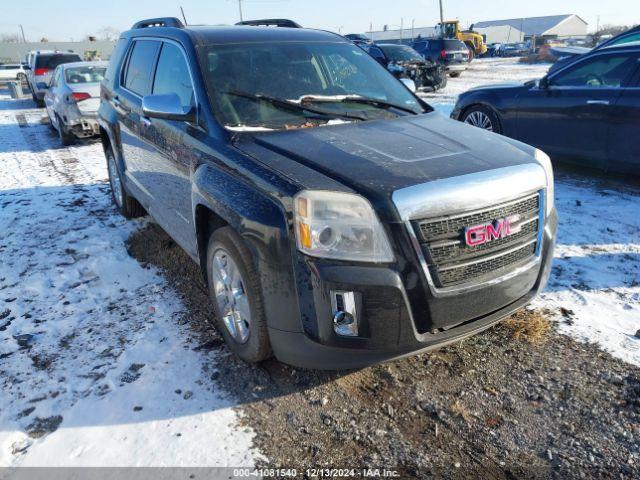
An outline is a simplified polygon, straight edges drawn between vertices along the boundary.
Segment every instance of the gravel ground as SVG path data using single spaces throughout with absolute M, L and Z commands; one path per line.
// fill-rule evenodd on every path
M 546 323 L 545 312 L 522 311 L 514 318 L 462 343 L 432 353 L 358 371 L 344 372 L 316 372 L 294 369 L 272 360 L 258 366 L 250 366 L 227 354 L 213 378 L 238 398 L 244 412 L 243 422 L 258 432 L 255 442 L 273 467 L 302 469 L 309 466 L 395 468 L 405 477 L 441 476 L 447 478 L 640 478 L 640 369 L 619 361 L 592 345 L 577 342 L 555 332 L 554 323 Z M 143 264 L 157 266 L 177 290 L 188 310 L 189 325 L 200 334 L 199 350 L 227 350 L 210 323 L 213 316 L 198 268 L 164 232 L 152 224 L 129 239 L 129 253 Z M 546 325 L 552 330 L 538 339 L 521 327 L 527 324 Z

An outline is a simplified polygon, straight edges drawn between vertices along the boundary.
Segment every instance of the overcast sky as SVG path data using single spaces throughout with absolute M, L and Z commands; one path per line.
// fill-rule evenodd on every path
M 103 27 L 110 27 L 126 31 L 136 20 L 158 16 L 180 16 L 179 5 L 183 6 L 188 22 L 200 24 L 232 24 L 239 20 L 238 0 L 4 0 L 0 18 L 0 34 L 19 33 L 19 24 L 23 25 L 28 40 L 37 41 L 43 36 L 53 41 L 79 40 Z M 405 28 L 410 28 L 414 19 L 416 27 L 436 25 L 439 17 L 437 0 L 242 0 L 245 19 L 266 18 L 291 18 L 304 26 L 348 33 L 367 31 L 371 22 L 376 31 L 386 24 L 391 28 L 399 28 L 403 16 Z M 588 22 L 590 30 L 595 30 L 599 15 L 601 24 L 640 24 L 640 0 L 443 0 L 445 19 L 459 18 L 465 26 L 477 21 L 572 13 L 578 14 Z

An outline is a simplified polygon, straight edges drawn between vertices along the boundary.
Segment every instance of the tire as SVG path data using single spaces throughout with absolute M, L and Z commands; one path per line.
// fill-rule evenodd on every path
M 213 232 L 209 240 L 207 250 L 207 276 L 209 292 L 216 317 L 216 325 L 229 348 L 244 361 L 251 363 L 258 363 L 272 356 L 263 304 L 262 293 L 258 272 L 254 264 L 252 256 L 243 239 L 230 227 L 223 227 Z
M 110 147 L 105 152 L 112 196 L 115 205 L 121 215 L 128 219 L 140 217 L 146 215 L 146 212 L 140 203 L 132 196 L 128 194 L 124 185 L 121 180 L 121 173 Z
M 450 77 L 455 78 L 459 77 L 461 74 L 461 72 L 457 71 L 459 72 L 451 72 L 449 73 Z
M 491 109 L 482 105 L 474 105 L 465 110 L 461 118 L 461 121 L 470 125 L 500 134 L 502 133 L 502 130 L 500 120 L 496 113 Z
M 34 93 L 34 99 L 37 108 L 43 108 L 45 107 L 45 103 L 43 99 L 38 99 L 37 96 L 36 97 Z
M 63 122 L 59 115 L 56 114 L 57 125 L 57 129 L 59 139 L 63 147 L 64 146 L 69 146 L 74 144 L 76 140 L 75 136 L 71 133 L 67 131 Z

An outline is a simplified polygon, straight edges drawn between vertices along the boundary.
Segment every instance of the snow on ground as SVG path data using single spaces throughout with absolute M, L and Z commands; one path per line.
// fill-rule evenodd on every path
M 554 265 L 548 287 L 541 297 L 534 302 L 534 307 L 550 309 L 559 323 L 560 331 L 583 341 L 596 343 L 614 355 L 630 363 L 640 365 L 640 340 L 634 335 L 640 328 L 640 213 L 640 188 L 614 181 L 574 172 L 559 174 L 556 179 L 556 204 L 560 219 Z M 521 81 L 542 77 L 548 69 L 548 64 L 532 65 L 519 64 L 515 59 L 478 59 L 458 78 L 450 78 L 447 86 L 442 92 L 420 95 L 444 115 L 449 115 L 459 94 L 479 85 Z
M 0 95 L 0 389 L 0 466 L 252 466 L 259 455 L 251 446 L 254 432 L 239 428 L 233 400 L 219 390 L 212 378 L 218 353 L 198 352 L 182 317 L 184 310 L 175 293 L 153 269 L 145 269 L 127 254 L 124 241 L 144 222 L 127 222 L 114 211 L 106 179 L 105 159 L 98 142 L 60 149 L 57 138 L 42 121 L 43 111 L 32 109 L 32 101 L 12 101 Z

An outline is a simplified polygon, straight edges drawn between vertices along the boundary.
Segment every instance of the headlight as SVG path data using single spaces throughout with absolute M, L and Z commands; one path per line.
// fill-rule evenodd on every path
M 547 187 L 546 189 L 547 193 L 546 198 L 546 212 L 547 216 L 550 215 L 554 205 L 554 180 L 553 169 L 550 158 L 547 154 L 537 148 L 535 151 L 535 157 L 538 162 L 542 165 L 545 171 L 547 183 Z
M 311 256 L 344 260 L 368 262 L 391 262 L 394 258 L 387 236 L 369 202 L 361 196 L 345 193 L 325 191 L 314 191 L 304 190 L 294 197 L 295 211 L 295 222 L 297 245 L 300 251 Z

